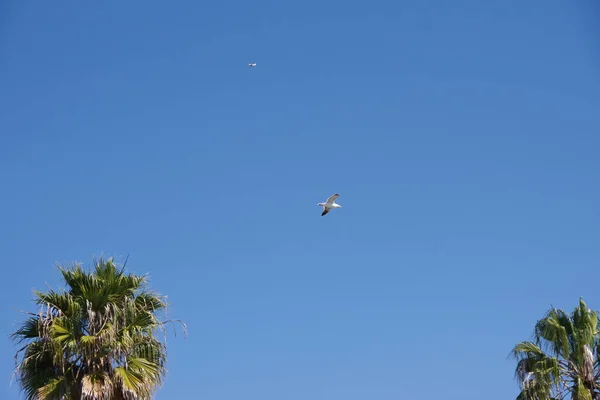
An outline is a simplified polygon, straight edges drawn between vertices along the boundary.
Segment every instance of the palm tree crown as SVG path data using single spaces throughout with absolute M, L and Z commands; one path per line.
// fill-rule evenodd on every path
M 522 390 L 516 400 L 600 400 L 600 345 L 598 323 L 598 313 L 587 308 L 585 303 L 581 298 L 579 304 L 570 315 L 561 310 L 553 308 L 535 325 L 534 340 L 521 342 L 514 347 L 512 354 L 518 361 L 515 374 Z
M 17 361 L 15 374 L 27 400 L 70 400 L 81 399 L 90 400 L 149 399 L 155 390 L 160 385 L 165 373 L 166 346 L 154 336 L 157 329 L 165 325 L 155 314 L 167 306 L 164 298 L 145 290 L 146 280 L 144 276 L 128 275 L 118 269 L 112 259 L 100 259 L 91 273 L 85 272 L 79 264 L 69 269 L 58 267 L 69 290 L 42 292 L 36 291 L 35 296 L 39 311 L 31 314 L 18 330 L 12 334 L 13 339 L 24 344 L 15 357 Z

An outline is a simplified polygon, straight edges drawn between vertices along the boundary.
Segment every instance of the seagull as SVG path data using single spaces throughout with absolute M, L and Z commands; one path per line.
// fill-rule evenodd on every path
M 256 65 L 256 63 L 250 63 L 249 62 L 248 67 L 255 67 Z
M 325 216 L 332 208 L 341 208 L 342 206 L 338 204 L 335 203 L 335 201 L 340 195 L 336 193 L 329 197 L 325 203 L 319 203 L 316 205 L 323 207 L 323 211 L 321 215 L 321 216 Z

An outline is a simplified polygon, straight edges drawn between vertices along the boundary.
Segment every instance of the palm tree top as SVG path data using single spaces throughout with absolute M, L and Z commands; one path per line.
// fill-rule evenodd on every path
M 523 400 L 553 399 L 600 400 L 600 371 L 598 357 L 600 353 L 598 332 L 598 313 L 588 308 L 584 300 L 580 298 L 578 306 L 569 314 L 553 307 L 536 323 L 532 340 L 519 343 L 513 349 L 511 354 L 517 361 L 515 375 L 522 391 L 516 399 Z
M 161 383 L 165 373 L 166 345 L 156 337 L 157 330 L 164 330 L 164 325 L 175 321 L 159 319 L 156 313 L 165 309 L 167 305 L 166 298 L 148 290 L 146 277 L 125 273 L 125 264 L 120 270 L 112 259 L 101 259 L 94 262 L 94 269 L 88 273 L 78 264 L 68 268 L 58 267 L 67 288 L 59 291 L 35 292 L 35 299 L 39 310 L 35 313 L 29 313 L 29 318 L 11 335 L 14 341 L 24 343 L 15 356 L 17 362 L 15 373 L 27 399 L 149 399 L 154 391 Z

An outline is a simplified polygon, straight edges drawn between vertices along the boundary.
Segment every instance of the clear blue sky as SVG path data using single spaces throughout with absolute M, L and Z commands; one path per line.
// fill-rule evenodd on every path
M 15 309 L 33 310 L 31 289 L 61 285 L 55 263 L 81 261 L 90 266 L 94 255 L 116 256 L 121 263 L 129 253 L 129 271 L 148 274 L 153 288 L 170 297 L 169 317 L 182 319 L 189 325 L 189 337 L 169 335 L 169 374 L 156 399 L 294 400 L 434 398 L 505 400 L 518 394 L 508 353 L 515 343 L 529 338 L 534 324 L 551 305 L 571 310 L 582 295 L 592 308 L 600 309 L 598 290 L 600 248 L 600 8 L 591 1 L 304 1 L 177 1 L 28 2 L 11 0 L 0 2 L 0 178 L 2 183 L 0 245 L 3 259 L 2 330 L 8 335 L 23 318 Z M 1 399 L 19 399 L 18 386 L 9 384 L 16 347 L 6 338 L 0 348 Z M 322 218 L 316 203 L 337 192 L 342 208 Z

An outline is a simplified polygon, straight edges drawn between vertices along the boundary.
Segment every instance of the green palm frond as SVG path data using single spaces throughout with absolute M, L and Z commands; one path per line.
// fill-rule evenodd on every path
M 141 292 L 135 299 L 136 306 L 140 309 L 145 310 L 149 312 L 153 312 L 161 310 L 166 307 L 166 302 L 159 296 L 155 294 L 148 292 Z
M 572 333 L 572 323 L 567 316 L 565 320 L 565 315 L 563 311 L 553 309 L 548 312 L 548 315 L 537 323 L 535 329 L 535 334 L 538 345 L 544 343 L 550 346 L 553 353 L 558 354 L 565 358 L 568 358 L 571 349 L 569 337 Z
M 39 337 L 40 333 L 40 326 L 38 317 L 31 317 L 24 322 L 20 328 L 11 334 L 11 338 L 19 343 L 25 341 Z
M 65 292 L 58 292 L 52 291 L 46 292 L 34 291 L 36 298 L 36 303 L 41 306 L 46 306 L 50 307 L 50 311 L 55 314 L 64 315 L 70 317 L 75 316 L 79 311 L 80 307 L 73 297 Z
M 572 391 L 572 399 L 575 400 L 594 400 L 591 393 L 589 389 L 588 389 L 584 386 L 584 382 L 579 377 L 575 377 L 574 383 Z
M 572 318 L 574 330 L 577 337 L 582 343 L 592 344 L 598 331 L 598 313 L 587 308 L 587 304 L 581 299 L 578 307 L 576 307 L 573 313 Z
M 140 393 L 140 398 L 145 398 L 146 392 L 144 388 L 144 377 L 137 372 L 132 370 L 125 367 L 117 367 L 114 372 L 116 377 L 119 381 L 120 385 L 127 394 L 136 393 Z
M 526 341 L 520 343 L 515 346 L 512 353 L 515 358 L 520 359 L 525 356 L 530 357 L 542 356 L 545 354 L 540 347 L 536 344 L 530 341 Z

